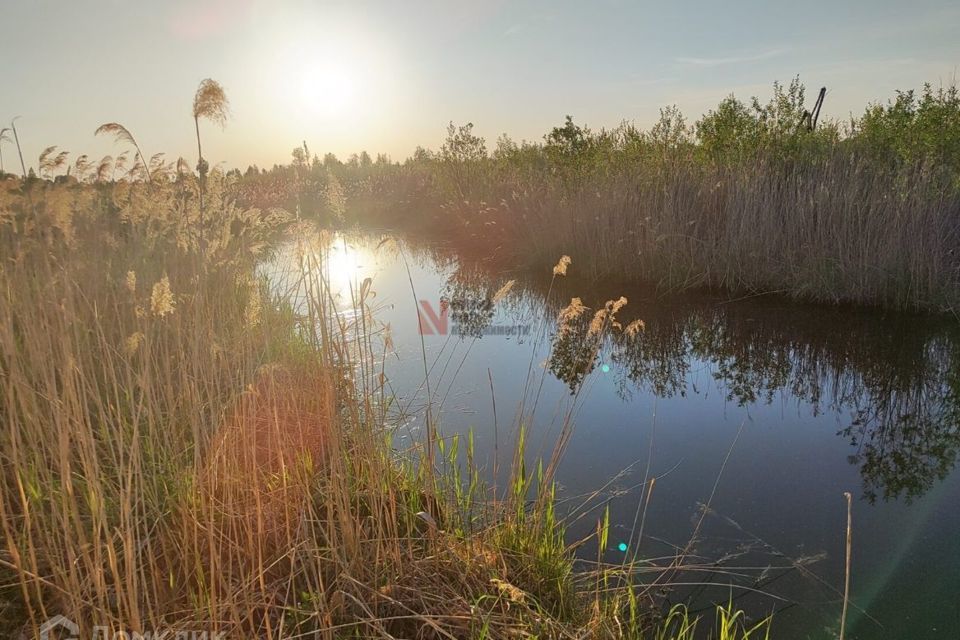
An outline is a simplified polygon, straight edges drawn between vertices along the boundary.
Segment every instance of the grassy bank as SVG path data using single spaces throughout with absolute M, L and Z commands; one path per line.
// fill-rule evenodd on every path
M 568 119 L 537 142 L 516 142 L 502 135 L 491 150 L 470 124 L 449 127 L 445 144 L 435 152 L 422 149 L 401 164 L 363 154 L 343 162 L 331 155 L 313 158 L 306 149 L 296 149 L 294 164 L 265 173 L 250 168 L 240 191 L 253 202 L 275 198 L 296 200 L 323 217 L 424 232 L 521 266 L 544 270 L 561 254 L 570 254 L 582 272 L 599 279 L 612 278 L 651 282 L 668 289 L 707 287 L 739 292 L 776 292 L 804 300 L 944 311 L 960 309 L 960 97 L 955 87 L 899 93 L 885 105 L 871 105 L 847 123 L 811 118 L 803 86 L 798 82 L 776 87 L 770 100 L 745 103 L 731 96 L 692 125 L 674 108 L 663 109 L 660 121 L 647 131 L 626 123 L 611 130 L 593 131 Z
M 231 204 L 232 182 L 215 171 L 199 180 L 189 173 L 90 185 L 74 181 L 0 180 L 0 400 L 2 476 L 0 491 L 0 617 L 5 635 L 35 634 L 45 620 L 59 613 L 79 623 L 84 634 L 99 625 L 110 632 L 199 631 L 240 638 L 325 637 L 511 638 L 521 636 L 690 638 L 696 624 L 680 609 L 662 610 L 652 591 L 636 580 L 641 567 L 630 563 L 577 572 L 552 505 L 552 461 L 539 472 L 526 469 L 520 436 L 509 490 L 495 496 L 478 481 L 470 442 L 442 441 L 428 424 L 421 441 L 407 451 L 394 451 L 390 438 L 390 403 L 367 285 L 359 286 L 348 310 L 339 312 L 325 283 L 323 243 L 281 211 L 241 209 Z M 255 277 L 255 266 L 280 239 L 300 237 L 300 264 L 291 288 L 278 295 Z M 717 609 L 718 638 L 747 638 L 746 621 L 729 606 Z M 596 338 L 616 326 L 611 308 L 588 328 Z M 654 580 L 658 589 L 683 558 Z M 596 532 L 602 549 L 608 525 L 601 521 Z M 457 465 L 458 449 L 467 449 L 467 466 Z

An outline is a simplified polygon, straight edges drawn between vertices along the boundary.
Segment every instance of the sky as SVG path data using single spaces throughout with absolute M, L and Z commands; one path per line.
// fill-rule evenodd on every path
M 693 121 L 728 95 L 769 97 L 773 81 L 800 77 L 812 102 L 820 85 L 829 88 L 823 114 L 844 120 L 870 102 L 885 102 L 897 90 L 953 83 L 960 70 L 960 4 L 954 0 L 711 1 L 507 1 L 413 0 L 330 2 L 299 0 L 165 0 L 0 0 L 0 128 L 14 117 L 28 167 L 50 145 L 96 158 L 123 150 L 110 139 L 94 138 L 93 131 L 104 122 L 118 121 L 133 133 L 147 157 L 161 151 L 196 162 L 196 147 L 191 110 L 194 91 L 202 78 L 211 77 L 223 84 L 231 103 L 231 117 L 224 129 L 202 122 L 205 156 L 229 168 L 289 162 L 291 149 L 305 140 L 314 153 L 334 152 L 342 158 L 362 150 L 403 160 L 419 145 L 435 149 L 442 143 L 447 122 L 472 123 L 491 149 L 502 132 L 517 140 L 538 140 L 568 114 L 593 128 L 612 127 L 627 119 L 648 128 L 664 106 L 675 104 Z M 14 148 L 1 147 L 7 171 L 16 163 Z

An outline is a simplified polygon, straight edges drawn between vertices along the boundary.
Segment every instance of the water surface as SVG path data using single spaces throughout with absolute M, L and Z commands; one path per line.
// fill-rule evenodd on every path
M 690 544 L 690 562 L 700 566 L 674 575 L 671 601 L 686 600 L 696 609 L 731 598 L 757 618 L 774 611 L 777 638 L 835 638 L 842 604 L 846 510 L 843 492 L 853 493 L 852 603 L 847 625 L 849 638 L 960 638 L 960 474 L 953 472 L 960 441 L 960 332 L 954 319 L 802 305 L 767 296 L 740 299 L 704 294 L 666 296 L 612 282 L 594 283 L 577 278 L 577 255 L 566 278 L 532 277 L 502 272 L 481 260 L 461 260 L 446 250 L 373 233 L 329 238 L 330 277 L 348 307 L 350 288 L 371 277 L 377 319 L 388 328 L 394 352 L 385 361 L 391 388 L 405 414 L 398 416 L 397 441 L 419 438 L 428 393 L 443 436 L 473 431 L 478 458 L 490 475 L 497 451 L 501 468 L 509 464 L 518 410 L 523 402 L 530 457 L 550 455 L 568 415 L 575 425 L 557 476 L 562 508 L 571 513 L 570 540 L 587 535 L 607 505 L 614 528 L 603 559 L 616 562 L 636 552 L 642 557 L 665 557 Z M 646 327 L 633 338 L 621 335 L 606 340 L 593 360 L 576 336 L 556 344 L 554 318 L 574 295 L 593 310 L 622 295 L 630 301 L 618 316 L 623 325 L 641 318 Z M 267 268 L 276 283 L 296 262 L 293 246 Z M 637 507 L 650 477 L 657 478 L 644 518 Z M 495 293 L 509 280 L 516 280 L 509 292 L 496 301 Z M 596 559 L 597 548 L 585 545 L 580 553 Z

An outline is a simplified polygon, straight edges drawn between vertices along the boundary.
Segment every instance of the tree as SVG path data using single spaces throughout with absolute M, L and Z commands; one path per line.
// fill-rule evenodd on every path
M 712 157 L 726 157 L 730 154 L 754 145 L 757 139 L 758 129 L 756 119 L 744 103 L 731 95 L 719 103 L 716 110 L 711 110 L 698 121 L 695 126 L 696 137 L 703 152 Z
M 809 138 L 809 131 L 803 126 L 810 113 L 804 108 L 805 88 L 798 78 L 794 78 L 787 87 L 775 81 L 771 98 L 765 105 L 756 97 L 751 98 L 749 107 L 732 95 L 722 101 L 715 110 L 709 112 L 695 125 L 696 137 L 702 151 L 709 157 L 716 159 L 735 159 L 763 151 L 774 151 L 780 153 L 793 153 Z M 816 135 L 829 137 L 835 133 L 835 127 L 826 126 Z
M 426 163 L 432 160 L 433 156 L 432 152 L 427 149 L 423 147 L 418 145 L 416 148 L 412 157 L 412 161 L 416 163 Z
M 874 156 L 876 160 L 914 161 L 928 158 L 956 169 L 960 167 L 960 90 L 955 86 L 935 90 L 927 83 L 919 97 L 914 91 L 898 91 L 895 100 L 885 105 L 875 104 L 868 106 L 862 117 L 853 122 L 853 133 L 859 149 Z
M 651 143 L 663 150 L 675 149 L 689 142 L 690 136 L 690 130 L 683 115 L 675 104 L 661 109 L 659 121 L 650 129 L 649 138 Z
M 457 128 L 451 120 L 447 129 L 447 137 L 441 148 L 440 154 L 441 166 L 458 198 L 462 200 L 466 198 L 472 187 L 476 183 L 481 161 L 485 160 L 487 156 L 485 141 L 482 137 L 474 135 L 472 122 Z
M 293 160 L 293 166 L 297 168 L 302 168 L 306 166 L 308 162 L 308 156 L 303 146 L 298 146 L 293 149 L 291 153 Z
M 440 155 L 444 161 L 459 163 L 485 159 L 486 153 L 485 140 L 473 134 L 473 123 L 468 123 L 457 128 L 451 120 L 447 128 L 447 137 L 441 148 Z
M 493 153 L 493 158 L 499 160 L 505 160 L 513 156 L 517 153 L 519 148 L 516 142 L 511 139 L 505 132 L 498 137 L 496 148 Z
M 572 116 L 567 115 L 563 127 L 555 127 L 545 137 L 547 149 L 565 156 L 574 156 L 586 149 L 589 142 L 589 130 L 574 124 Z

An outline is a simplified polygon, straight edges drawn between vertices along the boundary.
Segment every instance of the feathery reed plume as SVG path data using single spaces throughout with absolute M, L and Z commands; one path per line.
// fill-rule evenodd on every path
M 631 322 L 625 327 L 624 332 L 628 337 L 634 337 L 638 334 L 645 329 L 645 323 L 642 319 L 638 319 Z
M 74 163 L 75 176 L 78 181 L 83 181 L 87 173 L 92 168 L 92 162 L 87 154 L 83 154 L 78 156 Z
M 174 298 L 170 286 L 169 278 L 166 275 L 153 285 L 151 296 L 151 311 L 155 316 L 160 317 L 173 313 L 175 309 Z
M 150 172 L 140 148 L 134 137 L 127 128 L 120 124 L 115 122 L 110 122 L 102 125 L 96 129 L 94 135 L 106 134 L 114 136 L 116 142 L 125 142 L 133 146 L 136 150 L 137 157 L 143 164 L 143 168 L 145 172 L 147 181 L 151 180 Z
M 125 177 L 131 181 L 135 181 L 138 175 L 143 176 L 150 175 L 146 165 L 143 160 L 138 154 L 135 158 L 132 167 Z
M 56 145 L 45 148 L 40 154 L 38 162 L 39 171 L 41 175 L 48 175 L 64 166 L 69 155 L 69 151 L 64 151 L 54 154 L 57 149 Z
M 155 154 L 150 158 L 149 165 L 151 173 L 155 173 L 163 169 L 165 153 L 160 152 Z
M 606 302 L 604 308 L 598 310 L 594 315 L 589 325 L 587 334 L 589 338 L 599 335 L 605 326 L 609 325 L 617 329 L 621 328 L 620 324 L 616 321 L 616 314 L 621 308 L 627 304 L 627 299 L 622 296 L 617 300 L 610 300 Z
M 115 179 L 117 172 L 122 172 L 126 169 L 129 152 L 125 151 L 117 156 L 113 164 L 111 175 L 111 182 Z
M 508 280 L 493 296 L 492 299 L 492 303 L 497 303 L 506 296 L 515 284 L 515 279 Z
M 183 176 L 190 172 L 190 167 L 188 162 L 184 157 L 179 157 L 176 163 L 176 172 L 178 176 Z
M 44 168 L 49 161 L 49 158 L 53 152 L 57 149 L 57 145 L 53 145 L 46 148 L 40 153 L 39 158 L 39 162 L 41 170 Z
M 203 251 L 204 242 L 203 230 L 205 206 L 204 201 L 204 187 L 208 167 L 203 157 L 199 125 L 199 119 L 205 118 L 224 127 L 229 113 L 229 102 L 222 86 L 214 80 L 208 78 L 201 81 L 194 98 L 192 111 L 195 122 L 198 152 L 199 194 L 200 222 L 200 237 L 201 251 Z
M 19 142 L 19 138 L 17 130 L 15 125 L 15 121 L 21 117 L 17 116 L 11 120 L 10 127 L 14 135 L 14 138 L 18 153 L 21 164 L 22 172 L 24 180 L 27 178 L 27 172 L 23 158 L 22 150 Z
M 137 331 L 126 338 L 124 346 L 125 353 L 129 356 L 133 355 L 138 350 L 140 345 L 146 336 L 141 332 Z
M 193 117 L 197 120 L 203 117 L 224 127 L 229 114 L 229 101 L 222 86 L 214 80 L 208 78 L 201 81 L 194 98 L 193 107 Z
M 568 266 L 572 263 L 571 258 L 567 255 L 563 255 L 553 269 L 553 275 L 566 276 Z
M 579 297 L 573 297 L 569 305 L 565 307 L 559 312 L 557 320 L 558 336 L 564 336 L 570 333 L 572 329 L 573 322 L 581 316 L 588 309 L 583 304 Z
M 96 182 L 105 182 L 110 174 L 113 167 L 113 158 L 109 155 L 105 155 L 100 161 L 97 167 L 94 178 Z
M 2 146 L 3 142 L 10 142 L 11 140 L 9 133 L 11 129 L 7 127 L 0 129 L 0 174 L 5 173 L 4 168 L 2 152 Z
M 262 317 L 262 298 L 260 292 L 256 287 L 252 287 L 244 311 L 244 319 L 247 327 L 255 327 L 259 325 Z

